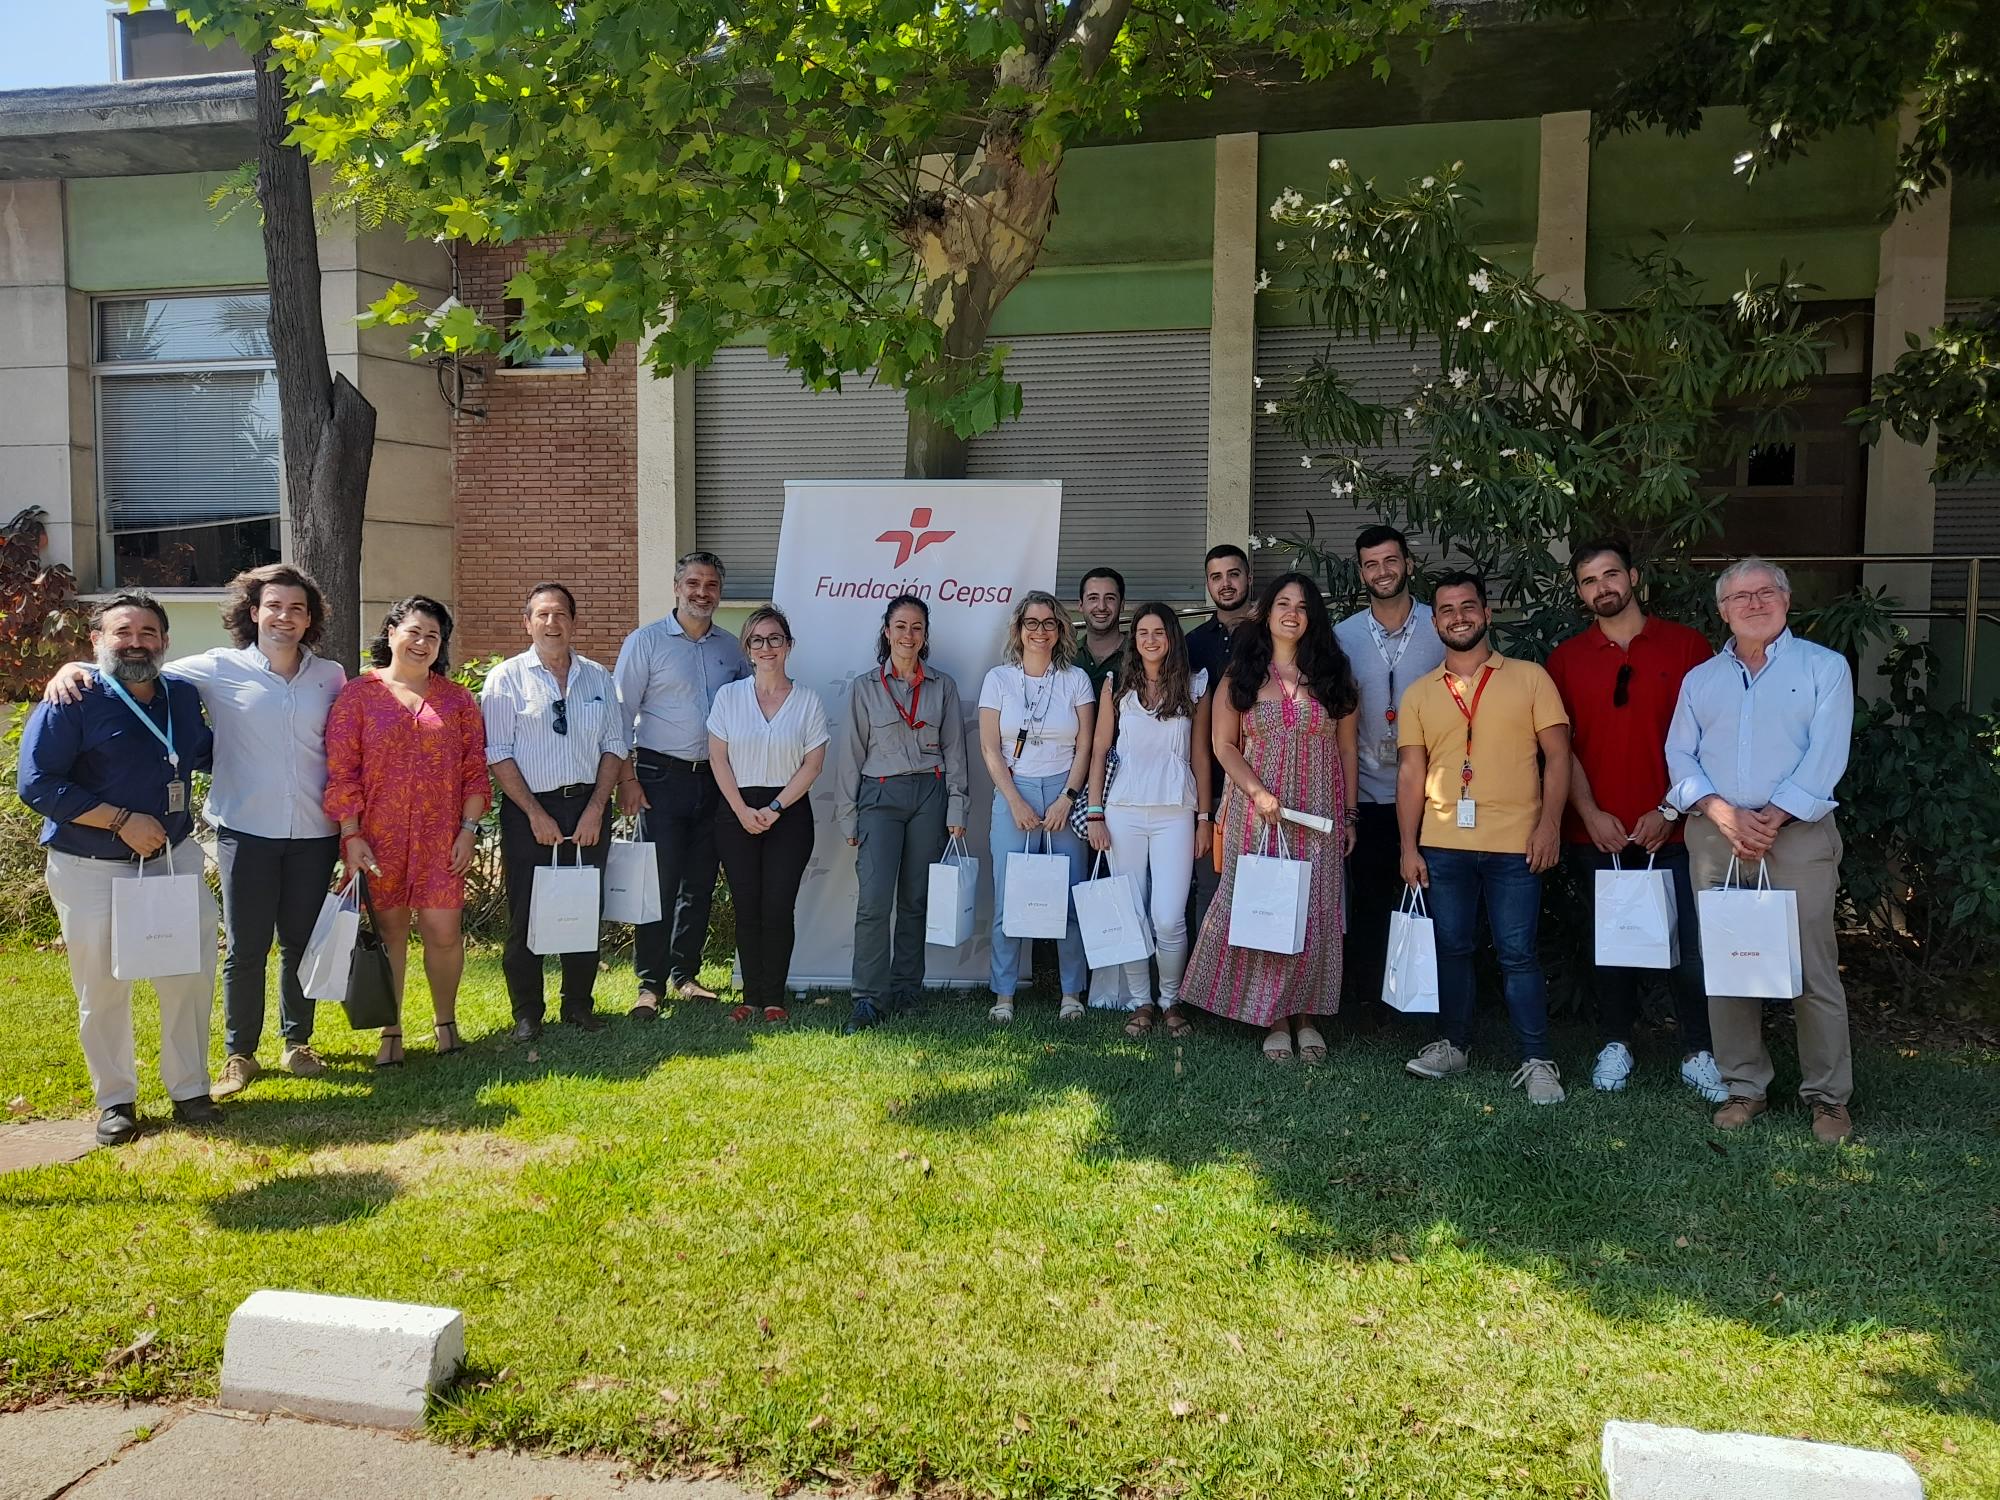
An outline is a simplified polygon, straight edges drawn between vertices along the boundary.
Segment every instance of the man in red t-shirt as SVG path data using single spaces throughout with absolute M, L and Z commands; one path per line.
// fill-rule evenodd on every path
M 1684 675 L 1713 654 L 1704 636 L 1689 627 L 1644 615 L 1637 596 L 1638 575 L 1625 542 L 1607 539 L 1590 541 L 1572 553 L 1571 567 L 1579 597 L 1595 621 L 1557 647 L 1546 664 L 1571 718 L 1573 761 L 1563 828 L 1564 859 L 1587 901 L 1594 905 L 1596 871 L 1616 867 L 1664 869 L 1670 874 L 1676 903 L 1680 964 L 1667 974 L 1680 1032 L 1682 1082 L 1713 1103 L 1728 1097 L 1712 1053 L 1694 902 L 1679 812 L 1664 799 L 1669 783 L 1663 748 Z M 1623 1090 L 1634 1068 L 1630 1037 L 1639 1012 L 1640 969 L 1598 966 L 1595 985 L 1601 1046 L 1593 1071 L 1593 1087 L 1607 1091 Z

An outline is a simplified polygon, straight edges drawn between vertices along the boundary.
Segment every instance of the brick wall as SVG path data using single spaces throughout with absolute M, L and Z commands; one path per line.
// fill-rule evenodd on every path
M 606 365 L 589 359 L 583 372 L 490 374 L 483 382 L 468 382 L 466 406 L 485 409 L 486 417 L 459 416 L 453 432 L 453 479 L 457 542 L 455 564 L 458 619 L 454 659 L 525 649 L 520 613 L 527 589 L 546 578 L 564 583 L 579 599 L 578 649 L 608 666 L 637 620 L 636 353 L 628 345 Z M 501 319 L 505 284 L 519 267 L 526 247 L 460 247 L 461 298 L 493 322 Z

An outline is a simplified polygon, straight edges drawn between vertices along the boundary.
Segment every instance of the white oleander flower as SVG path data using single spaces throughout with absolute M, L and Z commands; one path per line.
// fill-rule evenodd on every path
M 1498 324 L 1497 320 L 1489 319 L 1484 322 L 1481 332 L 1490 334 L 1497 330 Z
M 1457 327 L 1462 330 L 1469 329 L 1473 321 L 1471 316 L 1461 316 L 1457 321 Z
M 1518 450 L 1510 447 L 1500 450 L 1500 456 L 1504 458 L 1511 458 L 1516 457 Z
M 1420 186 L 1425 189 L 1433 188 L 1436 184 L 1436 179 L 1432 176 L 1425 176 L 1421 181 Z
M 1751 163 L 1753 159 L 1753 153 L 1748 150 L 1738 153 L 1733 162 L 1733 172 L 1742 173 Z
M 1306 454 L 1301 457 L 1301 467 L 1305 469 L 1311 469 L 1313 465 L 1313 460 L 1311 454 Z
M 1433 464 L 1429 466 L 1429 473 L 1432 478 L 1440 477 L 1442 473 L 1442 467 L 1436 464 Z
M 1490 290 L 1490 278 L 1488 273 L 1482 269 L 1471 274 L 1468 278 L 1468 285 L 1477 291 L 1483 294 Z
M 1277 401 L 1272 400 L 1268 400 L 1263 403 L 1263 411 L 1265 415 L 1270 416 L 1276 415 L 1279 409 Z
M 1415 421 L 1417 413 L 1415 406 L 1406 406 L 1403 410 L 1403 416 L 1406 421 Z
M 1470 380 L 1470 373 L 1465 367 L 1453 367 L 1448 373 L 1449 382 L 1454 389 L 1463 387 Z
M 1264 546 L 1262 538 L 1253 533 L 1248 539 L 1248 546 L 1250 550 L 1255 551 L 1259 550 Z
M 1462 460 L 1457 459 L 1453 459 L 1451 463 L 1451 468 L 1455 471 L 1462 471 L 1464 467 Z
M 1281 252 L 1285 251 L 1286 247 L 1286 241 L 1282 240 L 1278 240 L 1275 244 L 1276 251 Z
M 1346 170 L 1347 164 L 1346 160 L 1342 158 L 1334 158 L 1329 161 L 1329 170 L 1337 172 Z
M 1253 389 L 1261 389 L 1264 383 L 1262 376 L 1253 374 Z
M 1264 271 L 1259 274 L 1255 289 L 1259 293 L 1268 290 L 1271 284 L 1271 279 L 1268 271 Z

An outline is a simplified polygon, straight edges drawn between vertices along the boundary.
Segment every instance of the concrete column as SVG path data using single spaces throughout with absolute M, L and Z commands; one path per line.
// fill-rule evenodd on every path
M 1587 110 L 1542 114 L 1540 124 L 1538 214 L 1533 269 L 1546 294 L 1575 308 L 1587 307 L 1586 262 L 1589 192 L 1591 115 Z
M 637 497 L 638 613 L 640 624 L 663 617 L 672 609 L 674 560 L 697 545 L 694 469 L 694 371 L 684 370 L 667 377 L 655 377 L 642 354 L 650 338 L 644 341 L 637 379 Z
M 1871 374 L 1885 374 L 1909 347 L 1905 335 L 1913 334 L 1927 346 L 1932 330 L 1944 320 L 1952 187 L 1949 181 L 1913 209 L 1900 212 L 1881 236 L 1873 324 Z M 1930 552 L 1934 544 L 1936 493 L 1929 476 L 1935 453 L 1934 441 L 1911 444 L 1885 429 L 1879 441 L 1868 450 L 1863 543 L 1867 552 Z M 1928 565 L 1870 567 L 1863 570 L 1866 587 L 1884 587 L 1907 608 L 1924 609 L 1931 604 L 1931 579 Z M 1900 138 L 1908 140 L 1914 123 L 1906 106 Z M 1864 683 L 1876 680 L 1864 664 Z M 1923 622 L 1911 622 L 1921 636 Z
M 1240 133 L 1215 138 L 1214 238 L 1212 266 L 1211 376 L 1208 457 L 1207 544 L 1244 543 L 1251 530 L 1254 456 L 1257 246 L 1258 134 Z
M 93 394 L 90 385 L 90 315 L 88 298 L 67 287 L 63 184 L 54 180 L 0 181 L 0 411 L 7 413 L 0 440 L 0 521 L 27 506 L 40 506 L 47 514 L 49 561 L 70 565 L 85 590 L 96 587 L 98 574 Z

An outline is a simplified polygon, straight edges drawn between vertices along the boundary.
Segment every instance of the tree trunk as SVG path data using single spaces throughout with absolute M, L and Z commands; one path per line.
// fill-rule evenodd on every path
M 922 267 L 919 296 L 926 311 L 944 332 L 943 348 L 929 370 L 946 389 L 954 388 L 983 369 L 986 341 L 1003 300 L 1033 271 L 1055 212 L 1060 153 L 1029 168 L 1021 162 L 1017 129 L 1009 122 L 990 125 L 979 148 L 960 166 L 946 169 L 940 190 L 915 203 L 899 231 Z M 908 418 L 905 469 L 906 478 L 962 478 L 966 474 L 969 442 L 935 419 L 913 411 Z
M 346 378 L 331 376 L 321 304 L 321 279 L 309 168 L 301 152 L 284 140 L 289 131 L 283 81 L 267 48 L 257 59 L 256 84 L 258 187 L 270 304 L 270 331 L 278 382 L 285 485 L 291 520 L 293 561 L 315 579 L 326 598 L 328 618 L 319 651 L 352 671 L 359 665 L 361 626 L 359 618 L 362 527 L 376 421 L 375 410 Z

